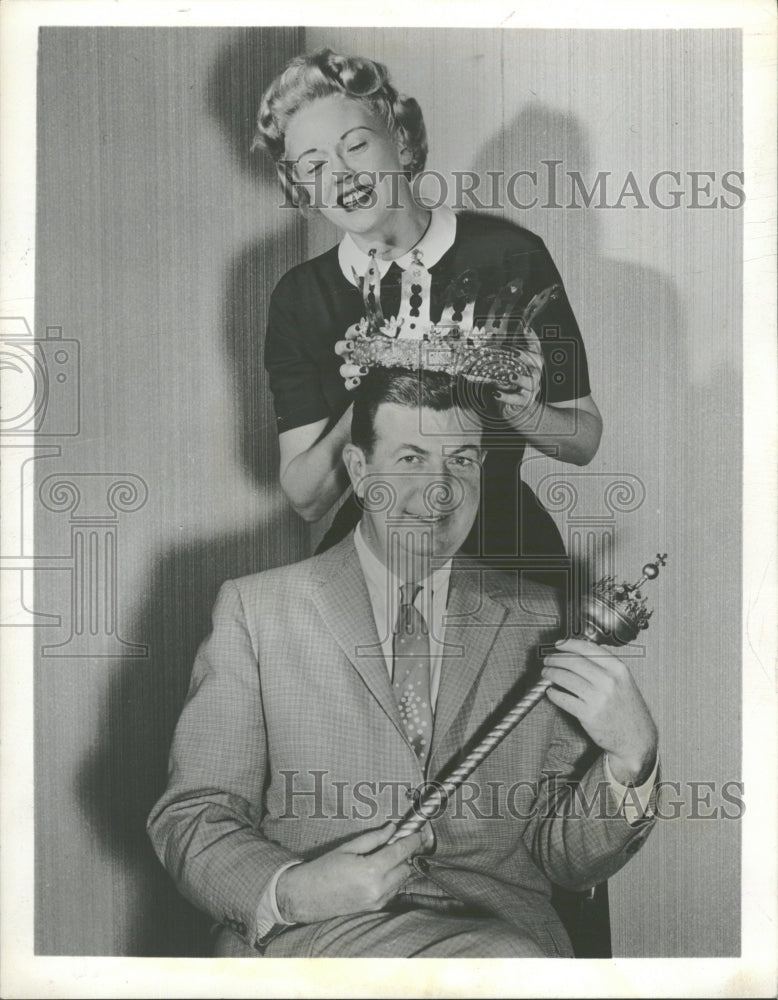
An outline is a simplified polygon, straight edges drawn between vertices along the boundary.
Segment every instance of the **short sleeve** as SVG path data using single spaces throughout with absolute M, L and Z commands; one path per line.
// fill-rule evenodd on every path
M 291 283 L 282 279 L 272 293 L 269 304 L 265 344 L 265 366 L 268 372 L 279 433 L 330 418 L 330 410 L 322 388 L 319 370 L 315 358 L 305 348 L 305 319 L 300 308 L 300 295 L 295 295 Z
M 543 311 L 534 325 L 535 331 L 540 338 L 544 361 L 544 399 L 550 404 L 577 399 L 589 395 L 591 391 L 586 353 L 581 333 L 571 307 L 560 275 L 545 245 L 538 239 L 538 247 L 533 256 L 531 280 L 534 294 L 552 285 L 562 285 L 562 291 Z

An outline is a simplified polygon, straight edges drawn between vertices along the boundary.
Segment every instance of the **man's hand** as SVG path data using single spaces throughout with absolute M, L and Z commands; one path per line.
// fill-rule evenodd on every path
M 316 859 L 287 869 L 278 880 L 276 894 L 279 910 L 284 919 L 294 923 L 311 923 L 353 913 L 379 910 L 393 898 L 412 873 L 408 863 L 412 856 L 432 846 L 432 832 L 428 823 L 420 831 L 391 844 L 387 843 L 397 828 L 395 823 L 388 824 L 363 834 Z
M 551 702 L 576 717 L 592 740 L 608 754 L 608 762 L 614 778 L 624 785 L 638 785 L 647 780 L 655 762 L 657 750 L 657 729 L 649 711 L 626 665 L 610 650 L 583 639 L 567 639 L 557 643 L 557 651 L 545 658 L 542 677 L 554 683 L 546 694 Z

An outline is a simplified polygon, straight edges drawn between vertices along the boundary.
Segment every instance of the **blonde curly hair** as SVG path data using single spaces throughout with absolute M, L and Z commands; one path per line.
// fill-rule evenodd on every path
M 257 127 L 251 149 L 263 149 L 273 158 L 286 196 L 296 205 L 308 204 L 308 193 L 304 187 L 295 184 L 289 164 L 285 160 L 285 135 L 291 118 L 302 106 L 315 100 L 337 94 L 366 103 L 374 114 L 384 121 L 389 132 L 412 152 L 407 172 L 410 179 L 424 169 L 427 153 L 426 131 L 421 110 L 415 99 L 398 93 L 391 84 L 387 67 L 364 57 L 339 55 L 327 47 L 309 54 L 295 57 L 269 86 L 263 97 L 257 117 Z

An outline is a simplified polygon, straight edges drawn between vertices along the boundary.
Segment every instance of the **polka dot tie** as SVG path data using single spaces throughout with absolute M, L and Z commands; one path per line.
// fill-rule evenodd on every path
M 393 670 L 392 683 L 402 722 L 409 741 L 423 768 L 428 757 L 432 733 L 433 719 L 430 692 L 430 643 L 427 625 L 421 613 L 416 609 L 414 602 L 422 587 L 417 584 L 405 584 L 400 589 L 401 599 L 393 640 Z

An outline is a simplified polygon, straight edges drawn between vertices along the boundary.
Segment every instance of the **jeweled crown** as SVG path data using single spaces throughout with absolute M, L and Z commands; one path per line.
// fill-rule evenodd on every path
M 373 249 L 364 277 L 353 274 L 362 292 L 365 314 L 352 332 L 350 356 L 354 364 L 367 367 L 389 367 L 442 372 L 477 382 L 515 385 L 543 366 L 541 359 L 532 325 L 546 305 L 560 293 L 561 285 L 552 285 L 534 296 L 520 314 L 515 311 L 524 289 L 523 278 L 517 277 L 508 282 L 493 299 L 484 324 L 476 327 L 474 320 L 476 297 L 481 286 L 478 271 L 468 270 L 450 283 L 444 294 L 441 317 L 435 324 L 430 321 L 431 275 L 422 262 L 420 251 L 412 251 L 413 260 L 402 275 L 400 308 L 396 317 L 384 318 L 380 300 L 381 276 Z

